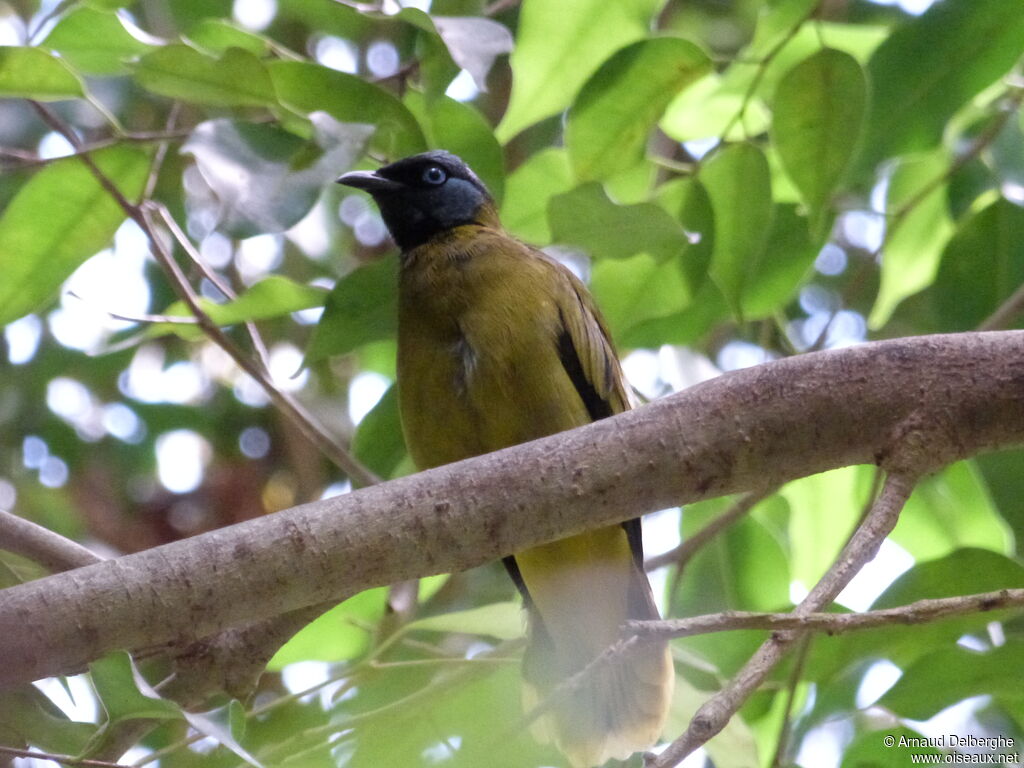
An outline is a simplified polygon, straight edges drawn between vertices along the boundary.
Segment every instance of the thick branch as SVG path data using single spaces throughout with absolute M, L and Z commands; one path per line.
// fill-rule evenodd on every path
M 795 478 L 851 464 L 878 463 L 895 473 L 925 471 L 984 451 L 1024 444 L 1024 331 L 910 338 L 800 356 L 729 374 L 630 412 L 566 433 L 247 522 L 178 542 L 8 589 L 0 603 L 0 685 L 10 685 L 75 670 L 110 650 L 182 642 L 403 579 L 472 567 L 522 549 L 673 504 L 774 486 Z
M 43 566 L 53 573 L 70 570 L 99 562 L 101 558 L 85 547 L 50 530 L 16 515 L 0 510 L 0 548 L 19 554 Z

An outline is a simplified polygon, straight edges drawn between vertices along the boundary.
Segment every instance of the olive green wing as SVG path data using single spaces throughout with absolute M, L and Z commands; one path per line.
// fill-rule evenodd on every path
M 571 272 L 557 263 L 552 264 L 560 271 L 564 287 L 559 306 L 559 326 L 556 338 L 559 358 L 592 419 L 597 420 L 630 409 L 630 402 L 627 386 L 607 328 L 591 295 Z

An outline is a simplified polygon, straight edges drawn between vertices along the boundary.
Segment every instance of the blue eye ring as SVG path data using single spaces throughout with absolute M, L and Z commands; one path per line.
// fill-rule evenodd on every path
M 447 175 L 443 169 L 436 165 L 431 165 L 424 169 L 422 176 L 422 180 L 427 184 L 433 186 L 438 186 L 444 183 L 448 179 Z

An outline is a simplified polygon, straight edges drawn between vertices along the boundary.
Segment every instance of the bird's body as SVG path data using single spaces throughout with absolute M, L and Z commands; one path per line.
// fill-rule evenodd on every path
M 566 430 L 629 408 L 621 370 L 603 323 L 586 288 L 562 265 L 504 233 L 486 189 L 456 157 L 436 152 L 402 160 L 373 174 L 347 174 L 341 181 L 371 191 L 403 252 L 399 294 L 398 383 L 403 428 L 412 459 L 423 470 Z M 620 625 L 627 620 L 658 617 L 643 570 L 638 519 L 516 553 L 505 562 L 528 604 L 532 634 L 524 663 L 525 703 L 530 707 L 593 660 L 620 637 Z M 667 646 L 656 642 L 590 676 L 582 688 L 563 698 L 533 728 L 540 739 L 557 743 L 576 768 L 588 768 L 651 746 L 661 732 L 671 695 L 673 672 Z M 437 185 L 426 176 L 439 169 L 445 180 Z M 447 183 L 452 185 L 447 199 L 434 193 Z

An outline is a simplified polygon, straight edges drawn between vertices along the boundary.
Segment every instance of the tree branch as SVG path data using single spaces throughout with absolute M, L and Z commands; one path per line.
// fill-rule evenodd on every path
M 674 504 L 774 486 L 792 479 L 851 464 L 879 463 L 891 473 L 886 500 L 901 477 L 931 470 L 976 453 L 1024 444 L 1024 331 L 905 338 L 798 356 L 728 374 L 629 412 L 571 431 L 84 568 L 9 588 L 0 603 L 0 687 L 73 671 L 113 649 L 188 642 L 234 626 L 253 625 L 274 616 L 405 579 L 473 567 L 517 551 Z M 816 611 L 846 582 L 836 576 L 813 590 L 801 613 Z M 843 580 L 853 574 L 855 561 L 840 561 Z
M 716 517 L 676 547 L 664 553 L 648 558 L 645 562 L 645 570 L 649 572 L 668 565 L 676 565 L 681 571 L 690 559 L 705 545 L 717 535 L 728 528 L 744 516 L 762 500 L 777 490 L 773 488 L 767 491 L 759 493 L 749 493 L 740 498 L 728 509 Z
M 857 530 L 831 567 L 793 612 L 798 617 L 803 617 L 829 605 L 861 568 L 875 556 L 881 544 L 897 522 L 899 513 L 911 493 L 922 468 L 922 457 L 915 438 L 911 437 L 908 443 L 899 444 L 901 470 L 891 472 L 881 493 L 864 522 Z M 774 633 L 758 650 L 731 681 L 698 709 L 685 732 L 657 757 L 646 761 L 646 768 L 672 768 L 722 730 L 731 718 L 754 692 L 793 645 L 807 633 L 801 630 L 787 630 Z M 918 470 L 910 469 L 916 463 Z
M 0 548 L 26 557 L 53 572 L 67 571 L 100 562 L 101 558 L 85 547 L 46 528 L 16 515 L 0 510 Z
M 216 323 L 203 310 L 186 277 L 161 238 L 157 235 L 147 215 L 147 205 L 130 202 L 110 178 L 99 168 L 89 154 L 79 152 L 80 158 L 103 188 L 118 204 L 126 215 L 138 225 L 150 242 L 153 255 L 170 280 L 175 291 L 193 314 L 206 336 L 224 350 L 241 369 L 259 383 L 275 406 L 326 456 L 345 472 L 355 485 L 368 485 L 377 482 L 378 478 L 335 441 L 299 402 L 275 386 L 268 373 L 257 363 L 248 357 Z M 77 151 L 83 146 L 74 131 L 41 103 L 29 99 L 29 103 L 48 126 L 65 137 Z
M 68 766 L 87 768 L 123 768 L 117 763 L 101 760 L 88 759 L 71 756 L 5 746 L 0 746 L 0 753 L 15 757 L 32 758 L 39 760 L 48 760 Z
M 770 631 L 793 630 L 813 631 L 832 635 L 899 624 L 906 625 L 928 623 L 955 616 L 1024 606 L 1024 589 L 1017 588 L 938 599 L 924 599 L 900 607 L 855 613 L 834 613 L 816 612 L 804 614 L 730 611 L 682 619 L 654 621 L 630 621 L 625 624 L 626 631 L 636 636 L 655 638 L 675 638 L 727 631 L 757 629 Z

